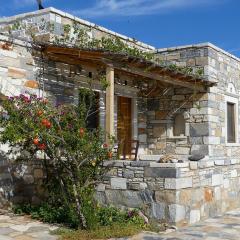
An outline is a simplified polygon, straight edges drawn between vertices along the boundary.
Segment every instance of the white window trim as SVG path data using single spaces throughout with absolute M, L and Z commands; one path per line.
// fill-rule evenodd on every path
M 239 124 L 238 113 L 238 97 L 236 96 L 237 97 L 230 96 L 230 94 L 226 96 L 225 97 L 225 140 L 226 146 L 239 146 L 239 135 L 238 131 L 239 129 L 238 122 Z M 231 103 L 235 105 L 235 136 L 235 143 L 228 143 L 227 128 L 228 124 L 227 123 L 228 119 L 227 118 L 227 103 Z

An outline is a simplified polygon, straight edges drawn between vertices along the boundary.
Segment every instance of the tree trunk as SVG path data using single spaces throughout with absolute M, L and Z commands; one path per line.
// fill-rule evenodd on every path
M 87 228 L 87 224 L 86 219 L 82 212 L 82 208 L 79 198 L 76 185 L 73 181 L 73 192 L 74 196 L 77 209 L 77 212 L 80 220 L 81 226 L 84 230 L 85 229 Z
M 82 208 L 80 198 L 79 200 L 79 195 L 77 189 L 77 182 L 73 172 L 74 172 L 74 168 L 71 173 L 70 171 L 70 174 L 72 181 L 73 192 L 75 203 L 76 204 L 77 212 L 80 222 L 82 228 L 85 229 L 87 228 L 87 224 L 86 219 L 83 213 L 82 212 Z

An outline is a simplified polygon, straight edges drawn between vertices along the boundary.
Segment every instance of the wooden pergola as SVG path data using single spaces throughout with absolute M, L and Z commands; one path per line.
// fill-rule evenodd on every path
M 51 45 L 41 45 L 41 50 L 45 59 L 72 65 L 86 65 L 98 68 L 100 67 L 106 69 L 106 79 L 108 83 L 108 86 L 106 90 L 106 132 L 114 136 L 114 77 L 115 73 L 121 74 L 125 74 L 145 80 L 153 80 L 158 81 L 164 84 L 180 86 L 202 91 L 206 91 L 207 88 L 215 84 L 217 82 L 212 82 L 203 77 L 195 75 L 185 74 L 182 72 L 174 70 L 166 66 L 163 66 L 155 62 L 136 57 L 133 57 L 125 54 L 113 53 L 108 51 L 91 49 L 81 49 L 73 47 Z

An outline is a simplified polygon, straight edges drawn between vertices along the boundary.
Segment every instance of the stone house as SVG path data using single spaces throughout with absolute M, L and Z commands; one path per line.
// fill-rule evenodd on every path
M 119 140 L 130 140 L 134 139 L 139 141 L 138 161 L 120 160 L 113 162 L 114 166 L 101 184 L 97 188 L 97 197 L 102 204 L 113 204 L 120 207 L 140 207 L 145 209 L 149 216 L 163 222 L 168 222 L 178 225 L 190 224 L 205 218 L 211 217 L 239 206 L 240 194 L 238 188 L 240 180 L 239 137 L 239 123 L 238 110 L 240 83 L 240 59 L 209 43 L 162 49 L 157 49 L 55 9 L 49 8 L 39 11 L 20 15 L 0 20 L 0 89 L 2 96 L 18 95 L 27 93 L 47 96 L 54 103 L 78 102 L 78 88 L 86 86 L 87 79 L 94 79 L 93 87 L 99 98 L 99 112 L 91 124 L 100 126 Z M 103 36 L 116 36 L 131 46 L 155 54 L 155 63 L 116 54 L 88 51 L 74 48 L 73 46 L 61 47 L 51 44 L 52 34 L 46 26 L 52 26 L 54 35 L 61 36 L 64 32 L 64 25 L 72 25 L 77 22 L 81 27 L 88 29 L 88 34 L 93 38 L 99 38 Z M 9 169 L 9 160 L 2 156 L 0 164 L 1 206 L 7 206 L 8 200 L 15 202 L 27 201 L 38 202 L 39 183 L 44 175 L 40 166 L 13 166 Z M 36 37 L 41 39 L 44 59 L 34 56 L 29 42 L 30 38 L 29 27 Z M 100 70 L 105 72 L 109 85 L 105 92 L 100 92 L 100 84 L 95 78 Z M 170 155 L 178 161 L 158 162 L 162 157 Z M 199 157 L 203 159 L 196 161 L 189 160 L 189 156 Z M 179 67 L 193 71 L 186 73 L 178 71 Z M 10 25 L 12 30 L 12 37 L 6 36 Z M 1 146 L 2 153 L 6 152 L 8 146 Z

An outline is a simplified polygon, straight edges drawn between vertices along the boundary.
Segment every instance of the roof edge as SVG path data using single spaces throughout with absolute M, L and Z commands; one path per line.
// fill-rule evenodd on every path
M 149 50 L 156 50 L 156 48 L 152 46 L 142 42 L 126 36 L 122 34 L 115 32 L 106 28 L 90 22 L 86 20 L 82 19 L 70 14 L 57 9 L 52 7 L 51 7 L 40 10 L 34 11 L 16 15 L 13 16 L 0 18 L 0 24 L 9 23 L 17 20 L 18 19 L 34 16 L 37 16 L 48 13 L 54 13 L 59 15 L 63 17 L 65 17 L 78 22 L 86 26 L 88 26 L 102 31 L 107 33 L 118 37 L 124 40 L 134 43 L 139 46 L 142 47 L 146 48 Z
M 201 43 L 197 44 L 189 45 L 176 46 L 176 47 L 163 48 L 157 49 L 156 53 L 160 53 L 168 51 L 173 51 L 185 49 L 192 48 L 200 48 L 209 47 L 230 57 L 234 59 L 239 62 L 240 62 L 240 58 L 221 48 L 215 45 L 210 42 L 204 42 L 206 43 Z

